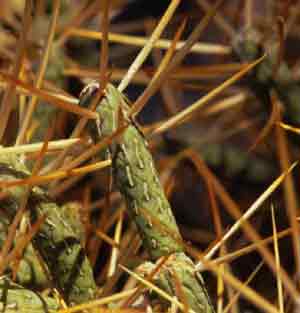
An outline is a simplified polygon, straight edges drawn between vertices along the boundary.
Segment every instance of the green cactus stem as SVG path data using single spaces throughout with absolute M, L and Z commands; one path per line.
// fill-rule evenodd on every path
M 80 230 L 77 225 L 74 225 L 74 217 L 69 214 L 68 210 L 64 210 L 54 202 L 50 200 L 45 191 L 38 187 L 33 187 L 28 201 L 28 205 L 30 209 L 30 218 L 33 223 L 42 216 L 48 216 L 35 237 L 33 243 L 43 258 L 48 267 L 54 282 L 56 282 L 58 287 L 68 304 L 76 304 L 85 302 L 94 298 L 96 290 L 96 286 L 93 275 L 92 269 L 83 249 L 81 245 Z M 0 180 L 3 181 L 15 180 L 17 178 L 27 177 L 29 174 L 21 160 L 11 155 L 0 155 Z M 8 189 L 4 187 L 0 190 L 4 192 L 9 192 L 9 197 L 1 200 L 1 206 L 13 212 L 17 210 L 23 195 L 25 194 L 26 188 L 18 186 Z

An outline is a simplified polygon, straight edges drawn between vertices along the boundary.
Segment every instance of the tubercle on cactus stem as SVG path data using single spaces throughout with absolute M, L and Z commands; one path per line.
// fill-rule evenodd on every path
M 196 312 L 214 312 L 201 277 L 197 277 L 188 274 L 193 266 L 193 262 L 185 255 L 181 236 L 171 208 L 160 182 L 151 154 L 147 148 L 148 144 L 144 136 L 135 124 L 128 116 L 130 106 L 125 96 L 109 83 L 105 89 L 104 96 L 96 108 L 98 116 L 96 123 L 90 121 L 87 126 L 92 138 L 98 141 L 110 135 L 122 125 L 122 118 L 129 124 L 119 139 L 111 144 L 110 148 L 100 154 L 103 159 L 110 154 L 112 158 L 113 176 L 120 191 L 126 202 L 129 215 L 137 226 L 145 248 L 153 260 L 157 260 L 161 257 L 171 255 L 171 262 L 169 266 L 175 270 L 179 261 L 182 271 L 176 272 L 183 286 L 187 286 L 184 291 L 190 308 Z M 98 84 L 92 83 L 81 92 L 80 104 L 87 107 L 93 100 L 93 96 L 99 88 Z M 161 278 L 162 288 L 172 293 L 166 286 L 175 283 L 166 272 Z

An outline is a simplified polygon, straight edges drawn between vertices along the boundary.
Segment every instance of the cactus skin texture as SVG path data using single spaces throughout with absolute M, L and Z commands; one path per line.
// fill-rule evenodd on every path
M 121 135 L 110 145 L 110 153 L 112 157 L 113 174 L 115 182 L 126 201 L 129 215 L 137 226 L 142 239 L 144 247 L 154 261 L 158 261 L 161 256 L 169 256 L 167 266 L 160 271 L 161 275 L 156 282 L 167 292 L 172 295 L 177 296 L 174 276 L 169 275 L 170 271 L 175 271 L 181 285 L 189 307 L 195 313 L 213 313 L 214 309 L 205 288 L 201 275 L 196 273 L 193 262 L 184 253 L 183 242 L 170 206 L 160 182 L 158 174 L 155 168 L 153 158 L 147 147 L 147 142 L 140 130 L 128 116 L 129 108 L 127 99 L 113 86 L 109 84 L 105 90 L 104 94 L 96 110 L 99 115 L 97 122 L 89 122 L 88 128 L 93 139 L 99 141 L 113 134 L 122 124 L 117 122 L 123 117 L 123 124 L 127 122 L 127 126 Z M 98 83 L 90 83 L 83 91 L 80 97 L 80 105 L 87 107 L 92 103 L 93 97 L 99 88 Z M 101 157 L 108 156 L 108 152 L 101 151 Z M 146 262 L 154 267 L 154 263 Z
M 148 150 L 145 138 L 134 124 L 130 122 L 118 141 L 111 147 L 111 152 L 113 163 L 113 170 L 114 178 L 120 191 L 126 200 L 130 216 L 135 222 L 138 227 L 143 243 L 150 255 L 154 260 L 162 256 L 177 252 L 183 251 L 181 243 L 181 237 L 169 203 L 166 198 L 158 177 L 151 154 Z M 94 140 L 100 140 L 107 136 L 112 135 L 117 130 L 118 126 L 117 120 L 121 109 L 125 120 L 127 119 L 126 114 L 129 108 L 125 98 L 119 93 L 115 87 L 109 84 L 106 89 L 104 97 L 96 110 L 99 115 L 96 128 L 94 123 L 90 123 L 89 128 Z M 82 92 L 81 101 L 81 105 L 87 106 L 92 100 L 93 95 L 99 87 L 97 84 L 93 84 Z M 104 156 L 103 151 L 101 156 Z
M 181 282 L 182 291 L 186 298 L 190 311 L 204 313 L 213 313 L 214 311 L 213 307 L 209 300 L 209 296 L 206 291 L 203 279 L 199 273 L 195 273 L 193 261 L 183 253 L 174 253 L 162 266 L 162 267 L 158 273 L 154 275 L 153 283 L 165 291 L 169 294 L 176 294 L 176 290 L 177 288 L 176 283 Z M 138 267 L 138 272 L 144 276 L 148 275 L 155 270 L 156 265 L 150 262 L 146 262 Z
M 46 220 L 41 226 L 33 241 L 34 246 L 40 253 L 48 267 L 54 282 L 55 282 L 62 293 L 67 303 L 71 305 L 85 302 L 94 298 L 96 290 L 96 286 L 93 275 L 92 269 L 81 245 L 80 231 L 77 224 L 74 226 L 74 219 L 67 210 L 50 200 L 43 188 L 33 187 L 30 193 L 28 201 L 28 206 L 30 210 L 30 218 L 33 223 L 42 216 L 46 216 Z M 26 177 L 30 174 L 20 159 L 11 155 L 0 154 L 0 181 L 7 181 Z M 10 188 L 0 188 L 4 192 L 9 192 L 9 196 L 1 201 L 1 207 L 8 209 L 11 213 L 16 212 L 27 189 L 21 186 Z
M 6 278 L 0 278 L 0 308 L 1 312 L 6 313 L 52 313 L 56 312 L 59 308 L 59 304 L 56 299 L 45 296 L 24 288 L 12 282 Z
M 247 82 L 250 89 L 257 97 L 260 101 L 268 107 L 270 100 L 270 91 L 274 88 L 285 109 L 284 114 L 292 124 L 299 126 L 300 124 L 300 108 L 299 104 L 300 90 L 300 82 L 294 79 L 292 70 L 289 65 L 284 59 L 277 66 L 278 48 L 273 42 L 263 45 L 260 39 L 260 35 L 255 29 L 246 29 L 233 41 L 233 47 L 236 54 L 241 61 L 252 62 L 264 51 L 268 53 L 267 57 L 252 71 Z M 277 65 L 276 73 L 273 72 Z

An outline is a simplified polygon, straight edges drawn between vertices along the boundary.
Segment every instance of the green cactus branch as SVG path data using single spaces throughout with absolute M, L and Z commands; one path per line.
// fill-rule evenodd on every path
M 29 244 L 25 250 L 18 266 L 18 270 L 16 276 L 17 282 L 23 286 L 27 286 L 35 289 L 39 289 L 46 288 L 49 283 L 48 278 L 40 261 L 36 254 L 36 252 L 32 244 Z M 3 214 L 0 220 L 0 246 L 2 246 L 5 241 L 9 226 L 12 219 L 7 216 Z
M 68 211 L 50 200 L 44 190 L 37 187 L 33 187 L 29 198 L 28 205 L 30 209 L 30 218 L 33 223 L 40 217 L 46 215 L 47 217 L 44 223 L 35 237 L 33 244 L 39 252 L 47 265 L 52 276 L 63 296 L 65 300 L 68 304 L 75 304 L 84 302 L 94 298 L 96 290 L 96 285 L 93 276 L 92 269 L 81 245 L 81 232 L 78 226 L 78 220 L 71 216 Z M 14 156 L 0 155 L 0 179 L 2 182 L 27 177 L 29 173 L 21 160 Z M 2 192 L 9 192 L 9 197 L 1 200 L 1 207 L 6 208 L 11 214 L 15 213 L 26 190 L 24 187 L 19 186 L 8 189 L 2 186 Z
M 94 140 L 98 141 L 112 134 L 119 126 L 120 114 L 129 124 L 119 140 L 111 145 L 110 152 L 112 156 L 114 178 L 119 189 L 127 203 L 128 213 L 137 226 L 145 248 L 153 260 L 157 260 L 163 256 L 171 255 L 167 270 L 163 270 L 158 280 L 162 288 L 176 297 L 173 278 L 168 275 L 169 267 L 175 271 L 180 280 L 189 305 L 195 312 L 208 313 L 214 310 L 211 304 L 201 277 L 195 277 L 193 262 L 184 254 L 181 236 L 169 203 L 159 180 L 152 156 L 147 147 L 147 141 L 134 122 L 129 120 L 127 113 L 129 109 L 128 103 L 124 96 L 113 86 L 109 84 L 106 89 L 104 97 L 96 110 L 99 116 L 96 124 L 91 122 L 88 127 Z M 80 100 L 81 105 L 88 107 L 99 87 L 96 83 L 92 83 L 85 88 L 81 95 Z M 108 155 L 108 151 L 106 154 L 101 153 L 102 158 Z
M 278 62 L 279 47 L 273 41 L 268 48 L 268 55 L 252 72 L 249 76 L 248 85 L 253 92 L 263 103 L 268 105 L 271 90 L 274 89 L 277 93 L 285 108 L 285 115 L 289 118 L 291 122 L 297 125 L 300 125 L 300 107 L 298 101 L 300 97 L 300 85 L 299 81 L 295 80 L 291 69 L 287 62 L 283 59 Z M 243 61 L 251 62 L 257 58 L 265 48 L 260 41 L 260 36 L 258 32 L 252 29 L 247 29 L 234 41 L 233 46 L 238 57 Z
M 0 280 L 0 308 L 1 312 L 6 313 L 52 313 L 56 312 L 59 308 L 59 301 L 52 297 L 43 295 L 32 291 L 23 287 L 12 282 L 6 277 L 2 277 Z

